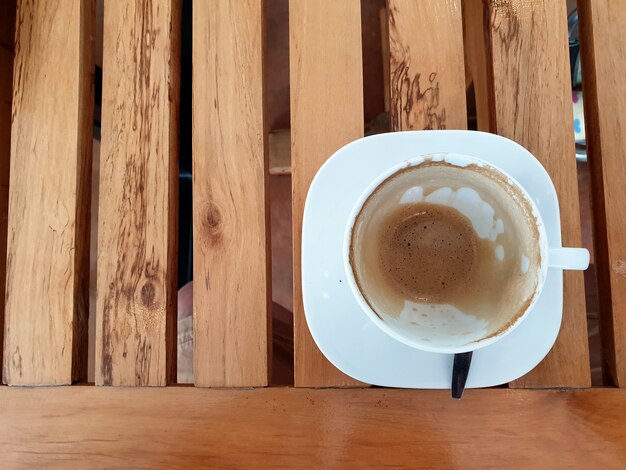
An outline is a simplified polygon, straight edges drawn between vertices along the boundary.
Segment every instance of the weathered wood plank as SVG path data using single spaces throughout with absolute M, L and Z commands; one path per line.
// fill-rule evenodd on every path
M 481 468 L 487 466 L 518 468 L 621 468 L 626 457 L 626 392 L 618 389 L 599 389 L 578 391 L 468 390 L 460 402 L 451 400 L 448 391 L 425 391 L 376 389 L 354 390 L 308 390 L 287 388 L 246 390 L 212 390 L 188 387 L 146 388 L 110 388 L 76 386 L 41 389 L 0 387 L 0 413 L 4 423 L 0 428 L 0 448 L 4 467 L 53 467 L 92 468 L 147 467 L 151 468 L 220 467 L 249 468 L 259 466 L 290 468 L 306 465 L 315 468 L 353 467 L 358 468 L 406 467 L 411 468 Z
M 559 196 L 563 242 L 563 246 L 580 246 L 580 220 L 574 145 L 565 0 L 490 0 L 484 4 L 488 11 L 488 66 L 491 73 L 491 130 L 523 145 L 540 160 L 552 178 Z M 564 275 L 564 304 L 561 331 L 553 349 L 540 365 L 530 373 L 510 385 L 514 387 L 584 387 L 590 385 L 590 373 L 583 277 L 581 272 L 568 271 Z
M 363 136 L 364 127 L 360 0 L 291 0 L 289 13 L 290 43 L 290 70 L 293 208 L 295 385 L 306 387 L 355 386 L 358 382 L 337 370 L 320 352 L 309 331 L 304 314 L 301 280 L 301 253 L 302 219 L 306 197 L 311 181 L 320 167 L 331 154 L 347 143 Z
M 584 100 L 587 130 L 588 158 L 591 174 L 596 266 L 601 307 L 601 329 L 604 354 L 604 372 L 609 381 L 622 387 L 626 386 L 626 214 L 624 210 L 626 199 L 626 160 L 623 155 L 626 144 L 626 125 L 623 120 L 626 113 L 626 45 L 623 39 L 623 32 L 626 27 L 626 3 L 622 0 L 578 0 L 583 60 Z
M 175 378 L 176 272 L 177 224 L 179 52 L 180 0 L 142 0 L 135 2 L 106 2 L 104 13 L 102 129 L 99 190 L 96 355 L 96 383 L 100 385 L 164 385 Z
M 56 2 L 38 2 L 23 0 L 18 4 L 13 87 L 10 184 L 7 261 L 7 287 L 4 350 L 4 382 L 11 384 L 63 384 L 85 377 L 87 366 L 86 335 L 87 331 L 89 204 L 89 177 L 91 166 L 92 87 L 94 2 L 90 0 L 60 0 Z
M 391 127 L 394 131 L 433 129 L 465 129 L 467 125 L 461 0 L 388 0 L 389 32 L 390 47 Z
M 193 155 L 194 231 L 194 372 L 196 385 L 218 387 L 263 386 L 268 384 L 270 342 L 270 267 L 267 146 L 263 115 L 263 25 L 261 0 L 214 0 L 194 2 L 193 43 Z

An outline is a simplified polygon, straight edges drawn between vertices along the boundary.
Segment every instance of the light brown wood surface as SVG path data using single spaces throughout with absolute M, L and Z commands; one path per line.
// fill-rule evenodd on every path
M 463 12 L 463 24 L 465 59 L 465 66 L 473 86 L 478 130 L 487 132 L 491 130 L 490 117 L 490 110 L 489 76 L 487 72 L 487 54 L 485 40 L 485 30 L 486 26 L 484 15 L 488 10 L 483 0 L 462 0 Z
M 612 383 L 626 387 L 626 213 L 624 207 L 626 200 L 626 159 L 624 155 L 626 147 L 626 80 L 626 44 L 623 39 L 626 26 L 626 2 L 622 0 L 579 0 L 581 47 L 583 55 L 583 68 L 585 119 L 589 162 L 591 174 L 596 263 L 601 310 L 601 329 L 604 352 L 604 374 Z
M 389 34 L 390 45 L 391 129 L 397 131 L 431 129 L 463 129 L 467 127 L 466 111 L 461 0 L 388 0 Z
M 295 385 L 303 387 L 356 386 L 358 382 L 337 370 L 320 352 L 309 331 L 304 314 L 301 280 L 301 253 L 302 219 L 306 197 L 311 181 L 322 164 L 337 150 L 344 145 L 363 136 L 364 129 L 361 36 L 361 17 L 359 0 L 291 0 L 289 6 L 290 56 L 291 130 L 293 193 L 294 307 Z
M 102 128 L 98 221 L 97 308 L 96 341 L 96 383 L 100 385 L 164 385 L 175 377 L 175 356 L 177 219 L 179 50 L 180 0 L 142 0 L 135 2 L 106 2 L 104 13 Z
M 193 26 L 193 166 L 194 222 L 194 369 L 196 385 L 217 387 L 262 386 L 268 384 L 270 326 L 269 311 L 271 290 L 269 242 L 268 172 L 266 138 L 263 116 L 263 63 L 262 0 L 215 0 L 194 3 Z
M 91 166 L 92 88 L 94 3 L 90 0 L 60 0 L 56 2 L 36 2 L 23 0 L 18 6 L 12 120 L 7 275 L 7 287 L 4 350 L 4 382 L 12 384 L 63 384 L 86 376 L 87 362 L 88 237 L 89 177 Z
M 258 467 L 283 468 L 386 468 L 622 468 L 626 457 L 626 392 L 614 388 L 578 391 L 468 390 L 461 401 L 450 400 L 448 391 L 389 390 L 381 389 L 347 390 L 262 389 L 250 390 L 213 390 L 188 387 L 145 388 L 108 388 L 78 386 L 49 389 L 0 388 L 0 448 L 3 468 L 41 468 L 45 466 L 80 468 L 254 468 Z
M 4 299 L 6 283 L 6 257 L 8 210 L 8 193 L 10 161 L 11 111 L 14 47 L 16 0 L 8 0 L 0 3 L 0 299 Z M 0 344 L 3 345 L 4 322 L 4 302 L 0 302 Z M 0 365 L 2 362 L 3 348 L 0 346 Z
M 579 204 L 574 149 L 573 116 L 570 84 L 565 0 L 507 1 L 492 0 L 488 4 L 488 65 L 491 71 L 492 95 L 490 99 L 492 130 L 521 144 L 537 157 L 551 176 L 559 197 L 563 246 L 581 246 Z M 550 353 L 533 371 L 510 385 L 514 387 L 586 387 L 591 385 L 583 277 L 582 272 L 566 271 L 564 275 L 564 293 L 563 316 L 560 333 Z

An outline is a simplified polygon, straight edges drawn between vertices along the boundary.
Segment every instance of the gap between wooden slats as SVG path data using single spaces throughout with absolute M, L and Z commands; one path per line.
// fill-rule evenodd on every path
M 463 24 L 465 59 L 466 76 L 471 82 L 474 94 L 477 124 L 477 130 L 488 132 L 491 127 L 489 120 L 490 116 L 489 93 L 489 84 L 487 71 L 485 39 L 486 27 L 484 13 L 488 10 L 483 7 L 484 0 L 462 0 L 463 14 Z
M 18 5 L 13 88 L 8 236 L 6 317 L 4 345 L 4 382 L 14 385 L 39 384 L 67 384 L 86 377 L 87 359 L 88 237 L 89 176 L 91 167 L 91 135 L 93 100 L 93 56 L 94 0 L 61 0 L 54 3 L 22 0 Z
M 16 10 L 16 0 L 8 0 L 0 3 L 0 364 L 2 364 L 3 350 L 4 319 L 6 276 L 6 257 L 8 210 L 8 197 L 10 160 L 12 84 Z M 0 369 L 0 378 L 2 374 Z
M 601 311 L 601 327 L 605 380 L 621 387 L 626 386 L 626 213 L 623 208 L 626 201 L 626 160 L 623 155 L 626 148 L 626 126 L 623 119 L 626 114 L 626 43 L 623 38 L 626 27 L 626 2 L 622 0 L 578 0 L 583 74 L 587 152 L 591 176 L 596 264 Z
M 180 0 L 140 0 L 135 2 L 106 1 L 104 11 L 102 129 L 99 190 L 96 349 L 96 384 L 101 385 L 165 385 L 175 379 L 176 355 L 176 278 L 178 149 L 178 125 Z
M 524 0 L 490 0 L 483 3 L 487 20 L 485 40 L 489 93 L 490 130 L 518 142 L 534 154 L 542 163 L 552 178 L 559 197 L 563 246 L 581 246 L 579 205 L 575 159 L 568 49 L 565 0 L 539 0 L 531 2 Z M 548 356 L 530 373 L 512 383 L 511 387 L 588 387 L 591 383 L 583 279 L 582 273 L 570 271 L 564 274 L 564 300 L 562 325 L 557 341 Z
M 294 277 L 294 312 L 295 386 L 303 387 L 361 386 L 362 384 L 336 369 L 319 350 L 312 337 L 306 323 L 302 298 L 301 259 L 302 217 L 307 193 L 311 182 L 318 169 L 334 152 L 347 143 L 364 135 L 362 54 L 361 45 L 361 13 L 359 0 L 291 0 L 289 6 L 292 157 Z
M 263 116 L 263 25 L 261 0 L 216 0 L 194 2 L 193 29 L 193 170 L 194 226 L 194 372 L 196 386 L 225 387 L 264 386 L 268 384 L 270 340 L 270 277 L 268 183 L 266 133 Z

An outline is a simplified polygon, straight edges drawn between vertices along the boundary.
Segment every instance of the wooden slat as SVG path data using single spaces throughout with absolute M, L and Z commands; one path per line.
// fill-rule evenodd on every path
M 4 368 L 4 382 L 11 384 L 63 384 L 86 377 L 87 361 L 88 238 L 89 180 L 91 165 L 92 73 L 93 68 L 92 43 L 94 4 L 89 0 L 63 0 L 55 3 L 24 1 L 18 4 L 13 96 L 7 271 L 7 284 Z
M 611 382 L 622 387 L 626 386 L 626 215 L 623 208 L 626 198 L 626 159 L 623 152 L 626 147 L 626 124 L 623 119 L 626 114 L 626 45 L 623 40 L 626 27 L 626 2 L 622 0 L 578 0 L 583 61 L 584 98 L 589 163 L 591 174 L 596 264 L 601 311 L 601 329 L 604 354 L 604 373 Z
M 8 219 L 8 194 L 10 162 L 11 109 L 15 26 L 16 0 L 8 0 L 0 3 L 0 364 L 2 363 L 3 351 L 4 315 L 5 305 L 6 269 L 7 227 Z
M 461 0 L 388 0 L 389 30 L 390 50 L 391 130 L 452 129 L 465 129 L 467 125 L 466 111 Z
M 269 321 L 270 263 L 268 227 L 268 180 L 266 142 L 263 115 L 263 67 L 262 0 L 214 0 L 194 2 L 193 44 L 193 166 L 194 222 L 194 329 L 195 336 L 194 371 L 196 385 L 217 387 L 262 386 L 268 383 L 270 325 Z
M 3 468 L 58 468 L 185 468 L 190 467 L 227 468 L 295 468 L 299 467 L 326 468 L 622 468 L 626 457 L 626 390 L 600 389 L 575 391 L 467 390 L 461 402 L 450 400 L 448 391 L 424 391 L 373 389 L 359 390 L 306 390 L 289 388 L 244 390 L 212 390 L 189 387 L 145 388 L 108 388 L 75 386 L 50 389 L 0 388 L 0 413 L 4 423 L 0 428 L 0 447 Z
M 176 273 L 178 146 L 177 135 L 179 63 L 180 0 L 141 0 L 136 2 L 106 2 L 104 14 L 102 133 L 99 191 L 96 353 L 96 383 L 100 385 L 164 385 L 175 378 Z
M 530 2 L 523 0 L 491 0 L 484 5 L 488 10 L 487 40 L 488 66 L 491 72 L 490 122 L 492 131 L 516 141 L 533 153 L 542 163 L 551 176 L 557 190 L 560 205 L 563 246 L 577 246 L 581 245 L 579 206 L 574 150 L 573 121 L 569 67 L 565 0 L 537 0 Z M 567 271 L 564 275 L 564 304 L 561 330 L 555 345 L 544 361 L 530 373 L 513 383 L 512 387 L 584 387 L 590 385 L 590 375 L 583 278 L 582 272 Z
M 463 26 L 466 69 L 469 73 L 473 86 L 478 130 L 483 131 L 489 131 L 490 127 L 489 116 L 490 118 L 489 90 L 490 84 L 488 81 L 486 47 L 485 41 L 484 0 L 463 0 L 462 4 L 463 10 Z
M 360 0 L 291 0 L 289 7 L 290 51 L 290 71 L 293 203 L 295 379 L 296 386 L 310 387 L 351 386 L 360 384 L 334 368 L 318 349 L 308 329 L 305 318 L 302 300 L 301 271 L 301 252 L 302 218 L 307 193 L 311 182 L 318 169 L 331 154 L 349 142 L 363 136 L 364 128 Z

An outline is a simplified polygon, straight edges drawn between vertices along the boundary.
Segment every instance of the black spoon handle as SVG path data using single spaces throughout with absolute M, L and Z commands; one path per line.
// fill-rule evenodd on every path
M 451 385 L 451 396 L 455 399 L 461 399 L 463 394 L 467 379 L 471 364 L 472 356 L 472 351 L 468 352 L 455 354 L 454 358 Z

